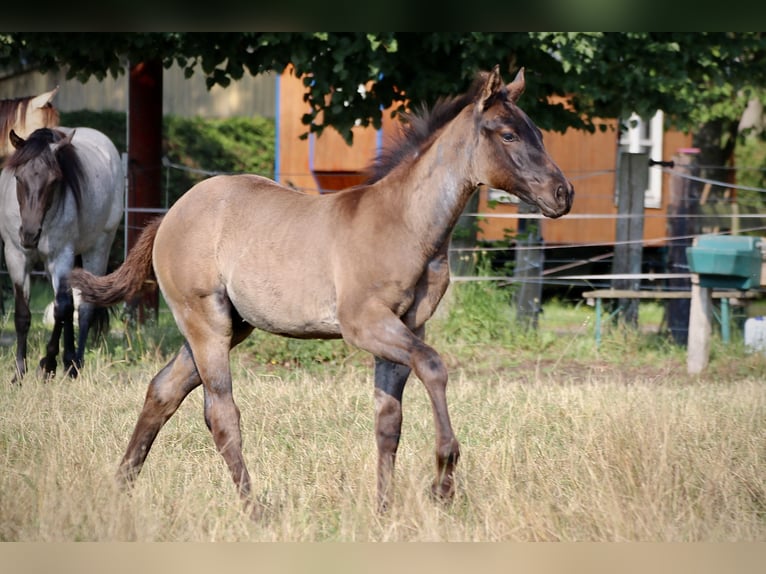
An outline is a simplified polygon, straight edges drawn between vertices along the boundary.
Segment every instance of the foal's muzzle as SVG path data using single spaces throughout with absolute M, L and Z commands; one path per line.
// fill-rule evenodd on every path
M 565 209 L 561 215 L 568 213 L 571 209 L 574 197 L 574 186 L 568 181 L 563 185 L 559 185 L 556 190 L 555 195 L 556 200 L 559 206 L 563 206 Z
M 558 184 L 551 194 L 545 198 L 541 196 L 537 196 L 537 204 L 544 216 L 555 219 L 567 214 L 571 209 L 574 196 L 574 189 L 572 185 L 569 181 L 563 179 L 563 182 Z

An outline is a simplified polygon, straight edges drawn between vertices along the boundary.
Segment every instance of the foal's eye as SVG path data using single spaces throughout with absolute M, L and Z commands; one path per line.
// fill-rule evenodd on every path
M 502 141 L 506 143 L 510 143 L 516 141 L 518 139 L 514 133 L 510 132 L 505 132 L 501 134 Z

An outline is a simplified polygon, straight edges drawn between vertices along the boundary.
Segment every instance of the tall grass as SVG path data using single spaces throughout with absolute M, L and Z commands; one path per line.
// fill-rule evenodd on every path
M 405 390 L 403 438 L 397 460 L 395 498 L 389 514 L 376 514 L 371 359 L 339 343 L 319 363 L 309 364 L 313 352 L 292 345 L 302 362 L 272 362 L 252 344 L 232 352 L 236 400 L 241 410 L 244 454 L 253 478 L 255 494 L 269 505 L 264 522 L 252 522 L 243 512 L 232 483 L 202 418 L 202 393 L 195 390 L 161 432 L 130 495 L 115 487 L 113 476 L 140 409 L 147 381 L 160 369 L 177 340 L 167 325 L 152 325 L 132 331 L 133 344 L 114 350 L 126 337 L 117 333 L 110 344 L 90 351 L 80 379 L 59 378 L 46 383 L 30 375 L 21 387 L 0 383 L 0 540 L 11 541 L 528 541 L 766 541 L 766 397 L 763 356 L 749 355 L 736 345 L 714 356 L 710 369 L 701 377 L 687 377 L 683 354 L 643 333 L 608 333 L 598 350 L 586 324 L 589 310 L 582 309 L 564 334 L 541 323 L 539 332 L 507 336 L 488 323 L 483 329 L 470 325 L 470 313 L 455 323 L 456 303 L 451 300 L 449 313 L 434 322 L 429 337 L 444 354 L 451 372 L 448 396 L 454 426 L 462 447 L 456 500 L 446 506 L 431 500 L 428 493 L 434 470 L 434 430 L 430 405 L 422 385 L 414 378 Z M 0 373 L 12 374 L 13 347 L 0 348 Z M 513 319 L 497 307 L 495 313 L 512 331 Z M 286 355 L 285 348 L 271 338 L 273 348 Z

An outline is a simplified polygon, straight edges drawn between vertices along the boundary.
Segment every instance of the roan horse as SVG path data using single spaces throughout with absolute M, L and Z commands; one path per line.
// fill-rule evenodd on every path
M 160 429 L 194 387 L 204 386 L 204 418 L 246 504 L 251 504 L 251 481 L 241 450 L 240 412 L 233 399 L 229 351 L 257 328 L 290 338 L 341 338 L 375 356 L 375 433 L 378 451 L 377 482 L 379 509 L 384 510 L 390 502 L 392 477 L 402 422 L 402 393 L 411 369 L 423 383 L 431 400 L 436 430 L 436 477 L 431 490 L 438 499 L 450 500 L 455 490 L 454 473 L 460 449 L 452 428 L 446 400 L 447 370 L 438 353 L 423 340 L 425 323 L 433 314 L 449 283 L 448 254 L 451 232 L 468 199 L 482 184 L 502 189 L 538 206 L 544 215 L 555 218 L 567 214 L 573 202 L 573 188 L 544 149 L 539 130 L 515 103 L 525 87 L 523 68 L 511 84 L 503 84 L 498 68 L 480 75 L 469 93 L 440 103 L 425 117 L 412 117 L 403 144 L 383 156 L 372 183 L 324 196 L 302 194 L 255 175 L 215 176 L 194 186 L 173 205 L 164 217 L 149 223 L 120 269 L 102 278 L 75 269 L 71 284 L 81 289 L 83 299 L 105 306 L 133 298 L 154 275 L 186 341 L 183 347 L 151 381 L 140 416 L 118 471 L 118 479 L 127 486 L 136 478 Z M 254 504 L 253 515 L 260 513 L 260 504 Z
M 45 127 L 51 128 L 59 125 L 59 112 L 53 105 L 52 100 L 60 88 L 56 87 L 54 89 L 35 96 L 27 96 L 0 100 L 0 162 L 14 151 L 9 135 L 12 130 L 24 138 L 37 129 Z M 5 312 L 4 301 L 0 292 L 0 311 Z
M 97 275 L 106 271 L 110 249 L 123 212 L 124 182 L 120 155 L 111 140 L 101 132 L 87 127 L 54 129 L 37 129 L 25 140 L 12 131 L 9 138 L 16 150 L 6 161 L 0 177 L 0 234 L 3 240 L 6 263 L 13 284 L 15 299 L 14 319 L 17 341 L 15 381 L 20 381 L 26 372 L 27 337 L 31 321 L 29 305 L 31 269 L 39 260 L 43 263 L 52 283 L 55 298 L 54 309 L 55 326 L 40 365 L 48 377 L 55 373 L 62 331 L 64 368 L 75 377 L 82 365 L 84 349 L 95 311 L 93 304 L 82 303 L 79 310 L 77 347 L 74 342 L 73 299 L 67 280 L 79 254 L 84 268 Z M 108 317 L 103 308 L 99 318 Z
M 59 122 L 59 116 L 58 112 L 51 102 L 59 88 L 57 87 L 52 90 L 35 96 L 29 96 L 0 100 L 0 159 L 9 155 L 14 151 L 9 136 L 11 129 L 24 139 L 35 130 L 44 127 L 51 128 L 57 126 Z

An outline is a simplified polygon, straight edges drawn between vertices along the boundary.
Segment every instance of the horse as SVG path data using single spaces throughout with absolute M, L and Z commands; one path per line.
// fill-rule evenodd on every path
M 438 352 L 424 341 L 425 327 L 449 285 L 448 248 L 453 227 L 472 194 L 482 185 L 502 189 L 536 205 L 545 216 L 556 218 L 568 213 L 575 191 L 543 146 L 541 132 L 516 103 L 526 86 L 523 67 L 510 84 L 505 85 L 497 68 L 479 74 L 471 89 L 461 96 L 440 99 L 429 113 L 411 114 L 400 143 L 384 152 L 373 166 L 369 183 L 324 196 L 300 193 L 256 174 L 218 175 L 194 185 L 165 214 L 147 224 L 120 268 L 102 278 L 76 269 L 70 278 L 84 300 L 104 306 L 131 300 L 156 281 L 186 342 L 150 382 L 138 420 L 115 477 L 127 489 L 136 479 L 159 431 L 193 389 L 203 386 L 204 418 L 239 493 L 254 518 L 261 517 L 267 506 L 252 495 L 251 478 L 243 457 L 239 409 L 233 398 L 229 352 L 256 328 L 279 335 L 298 338 L 340 338 L 374 356 L 374 409 L 377 452 L 377 508 L 383 513 L 393 497 L 393 476 L 402 423 L 402 398 L 405 384 L 412 370 L 423 384 L 431 401 L 436 433 L 435 449 L 436 475 L 430 490 L 437 500 L 450 501 L 455 495 L 455 470 L 461 451 L 450 421 L 446 397 L 448 372 Z
M 58 86 L 51 90 L 35 96 L 27 96 L 0 100 L 0 161 L 11 153 L 14 149 L 10 142 L 9 135 L 12 129 L 19 135 L 26 137 L 38 128 L 59 126 L 59 113 L 52 103 L 53 98 L 59 90 Z M 4 298 L 0 292 L 0 311 L 5 312 Z
M 56 87 L 51 90 L 35 96 L 27 96 L 0 100 L 0 158 L 4 158 L 11 154 L 14 150 L 10 142 L 9 135 L 12 130 L 24 139 L 37 129 L 45 127 L 50 128 L 58 126 L 59 122 L 59 113 L 52 103 L 53 98 L 60 88 Z
M 10 139 L 16 151 L 7 158 L 0 179 L 0 235 L 3 241 L 6 264 L 12 281 L 15 301 L 14 318 L 17 342 L 14 382 L 21 382 L 26 372 L 27 339 L 31 321 L 29 305 L 30 289 L 30 271 L 37 262 L 42 262 L 53 286 L 55 323 L 40 366 L 48 378 L 55 374 L 61 336 L 63 331 L 63 362 L 69 376 L 76 377 L 82 366 L 87 337 L 92 325 L 96 334 L 103 322 L 94 322 L 95 318 L 108 319 L 106 312 L 98 314 L 92 304 L 84 302 L 79 306 L 77 346 L 74 341 L 73 296 L 67 280 L 78 255 L 83 267 L 92 273 L 103 274 L 106 270 L 111 246 L 122 217 L 124 197 L 124 182 L 121 158 L 112 141 L 100 131 L 85 127 L 55 129 L 43 128 L 35 130 L 26 140 L 11 130 Z

